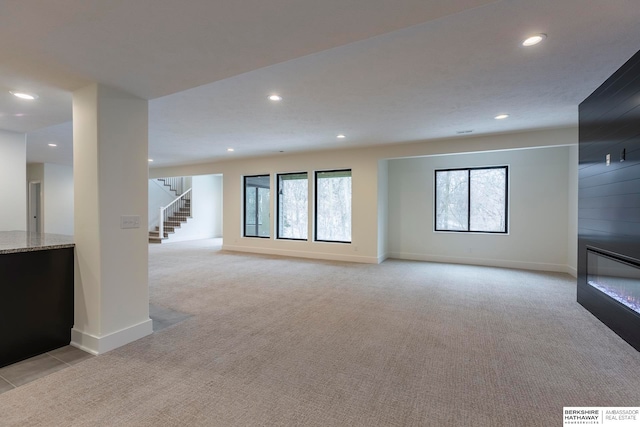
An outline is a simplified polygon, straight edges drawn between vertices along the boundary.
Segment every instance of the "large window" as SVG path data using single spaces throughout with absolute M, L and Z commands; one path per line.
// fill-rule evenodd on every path
M 281 239 L 307 240 L 308 232 L 308 177 L 306 172 L 304 173 L 295 173 L 281 174 L 277 175 L 277 206 L 278 210 L 277 219 L 277 236 Z
M 245 198 L 244 209 L 244 236 L 249 237 L 259 237 L 268 238 L 270 235 L 270 175 L 261 175 L 259 176 L 244 176 L 244 194 Z
M 439 170 L 435 170 L 435 231 L 507 233 L 508 166 L 493 167 Z
M 315 233 L 317 241 L 340 242 L 347 243 L 351 243 L 351 200 L 352 196 L 351 181 L 351 170 L 338 170 L 334 171 L 328 171 L 316 172 L 315 177 L 315 196 L 316 200 L 315 221 Z

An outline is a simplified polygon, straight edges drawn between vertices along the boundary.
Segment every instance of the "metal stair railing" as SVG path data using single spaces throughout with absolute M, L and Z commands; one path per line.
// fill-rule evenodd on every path
M 157 178 L 157 181 L 162 181 L 165 186 L 166 186 L 177 195 L 183 193 L 187 187 L 191 188 L 191 177 L 169 177 L 167 178 Z

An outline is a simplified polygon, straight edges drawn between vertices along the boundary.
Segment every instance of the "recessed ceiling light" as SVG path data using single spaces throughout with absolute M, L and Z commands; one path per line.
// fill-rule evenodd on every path
M 227 151 L 230 152 L 234 152 L 234 148 L 227 148 Z
M 48 146 L 53 147 L 57 147 L 57 144 L 53 143 L 49 143 Z
M 466 134 L 471 133 L 474 131 L 472 130 L 460 130 L 462 131 L 457 131 L 457 134 Z
M 522 42 L 522 45 L 527 47 L 535 45 L 539 43 L 545 39 L 547 37 L 546 34 L 540 33 L 541 34 L 536 34 L 529 37 Z
M 343 139 L 347 137 L 343 134 L 341 134 L 337 135 L 338 140 L 339 139 Z
M 22 92 L 18 92 L 10 91 L 11 94 L 21 99 L 30 100 L 34 100 L 38 98 L 38 96 L 34 94 L 31 94 Z
M 281 101 L 282 99 L 282 97 L 278 95 L 274 94 L 275 95 L 270 95 L 269 98 L 271 101 Z
M 153 162 L 154 160 L 150 158 L 149 157 L 148 162 Z
M 493 117 L 497 120 L 500 120 L 505 119 L 509 117 L 509 114 L 500 114 Z

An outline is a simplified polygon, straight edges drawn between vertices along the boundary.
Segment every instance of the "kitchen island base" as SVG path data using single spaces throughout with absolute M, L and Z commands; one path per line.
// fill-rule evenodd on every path
M 19 361 L 69 344 L 74 320 L 74 247 L 67 247 L 0 254 L 0 367 L 8 365 Z

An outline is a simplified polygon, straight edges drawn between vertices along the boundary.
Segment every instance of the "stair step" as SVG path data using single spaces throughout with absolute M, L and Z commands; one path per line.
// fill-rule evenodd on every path
M 155 231 L 149 231 L 149 237 L 152 238 L 159 238 L 159 231 L 157 230 Z M 169 233 L 172 233 L 170 232 L 164 232 L 164 238 L 168 238 Z
M 163 240 L 166 240 L 158 237 L 149 237 L 149 243 L 162 243 Z
M 168 225 L 167 226 L 166 222 L 163 228 L 165 233 L 174 233 L 176 228 L 180 228 L 180 226 Z M 153 232 L 159 232 L 159 226 L 155 226 L 155 231 L 150 231 Z
M 186 222 L 188 218 L 192 218 L 189 216 L 171 216 L 168 218 L 168 222 L 169 221 Z
M 164 227 L 176 227 L 178 228 L 185 222 L 181 221 L 164 221 Z M 156 228 L 158 228 L 157 226 Z

